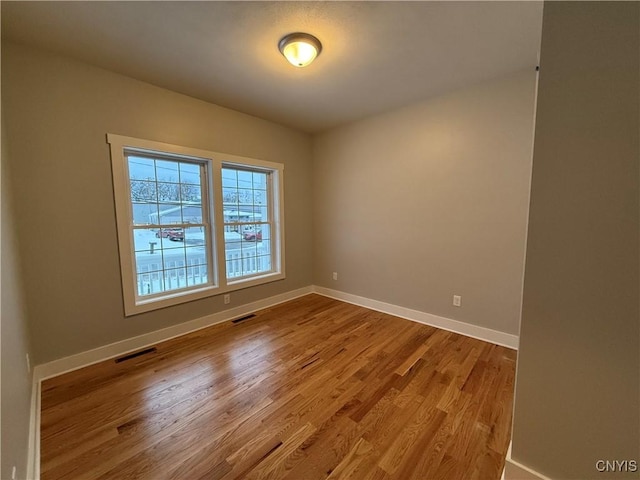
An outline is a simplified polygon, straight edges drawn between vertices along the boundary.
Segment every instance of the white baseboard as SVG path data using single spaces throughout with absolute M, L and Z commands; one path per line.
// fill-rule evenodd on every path
M 505 464 L 502 474 L 501 480 L 551 480 L 550 478 L 516 461 L 511 458 L 512 448 L 512 442 L 510 442 L 506 455 Z
M 37 380 L 43 380 L 53 377 L 115 357 L 123 355 L 183 335 L 263 309 L 312 293 L 312 286 L 302 288 L 281 294 L 219 312 L 169 327 L 137 336 L 46 363 L 35 367 L 34 374 Z
M 551 480 L 550 478 L 545 476 L 534 470 L 511 459 L 506 459 L 503 475 L 503 480 Z
M 314 285 L 313 291 L 318 294 L 399 317 L 435 327 L 517 350 L 518 346 L 518 336 L 502 332 L 431 314 L 347 293 Z

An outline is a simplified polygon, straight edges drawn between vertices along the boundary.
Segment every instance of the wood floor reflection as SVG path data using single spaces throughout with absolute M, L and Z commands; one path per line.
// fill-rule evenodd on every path
M 510 433 L 516 352 L 512 350 L 317 295 L 309 295 L 256 313 L 255 317 L 236 323 L 228 322 L 155 345 L 156 350 L 118 363 L 110 360 L 42 382 L 41 479 L 276 479 L 311 480 L 347 478 L 356 479 L 500 479 Z

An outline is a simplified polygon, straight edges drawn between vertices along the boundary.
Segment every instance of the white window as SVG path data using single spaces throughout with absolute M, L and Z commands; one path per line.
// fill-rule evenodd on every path
M 123 292 L 126 316 L 284 278 L 282 177 L 283 165 L 275 163 L 108 134 L 111 151 Z

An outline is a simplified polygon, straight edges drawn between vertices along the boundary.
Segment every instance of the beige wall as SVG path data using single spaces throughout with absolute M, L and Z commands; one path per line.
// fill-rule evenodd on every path
M 0 472 L 0 479 L 11 479 L 12 466 L 16 466 L 17 478 L 26 478 L 28 432 L 32 381 L 27 369 L 26 356 L 30 351 L 29 331 L 22 289 L 22 280 L 15 236 L 13 206 L 9 177 L 8 144 L 5 132 L 4 111 L 2 125 L 1 206 L 1 313 L 1 370 L 0 375 L 2 379 L 1 400 L 1 448 L 2 454 Z
M 17 231 L 25 268 L 25 285 L 31 323 L 38 326 L 33 329 L 33 345 L 37 363 L 41 363 L 223 310 L 222 297 L 213 297 L 127 318 L 123 314 L 123 310 L 109 152 L 105 136 L 107 132 L 285 163 L 286 280 L 232 293 L 231 307 L 312 284 L 311 243 L 311 150 L 309 136 L 278 125 L 67 59 L 27 48 L 2 43 L 2 96 L 7 122 L 7 134 L 11 141 L 11 182 L 15 190 Z
M 544 13 L 541 58 L 523 310 L 517 378 L 512 457 L 516 461 L 554 479 L 640 478 L 640 471 L 625 474 L 599 473 L 594 466 L 597 460 L 634 460 L 640 463 L 640 421 L 639 200 L 640 184 L 639 111 L 640 3 L 547 2 Z
M 532 147 L 535 71 L 512 75 L 336 129 L 314 138 L 314 283 L 318 285 L 454 319 L 511 334 L 518 334 Z M 462 308 L 452 307 L 452 294 L 462 295 Z M 338 281 L 331 280 L 333 271 L 338 272 Z

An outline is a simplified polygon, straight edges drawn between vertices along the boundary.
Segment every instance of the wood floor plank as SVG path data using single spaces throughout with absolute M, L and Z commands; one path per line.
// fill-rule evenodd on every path
M 41 479 L 46 480 L 71 479 L 267 479 L 316 480 L 348 478 L 356 480 L 465 479 L 496 480 L 500 477 L 510 433 L 516 356 L 513 350 L 320 296 L 309 295 L 256 312 L 255 317 L 236 324 L 227 322 L 157 344 L 154 351 L 120 362 L 108 360 L 43 382 L 41 409 Z
M 366 441 L 361 437 L 343 459 L 327 478 L 329 480 L 352 478 L 354 473 L 363 460 L 374 448 Z
M 245 476 L 246 480 L 261 480 L 282 478 L 286 472 L 290 470 L 296 462 L 301 460 L 302 454 L 299 449 L 302 444 L 317 430 L 311 423 L 307 423 L 287 438 L 287 439 Z

